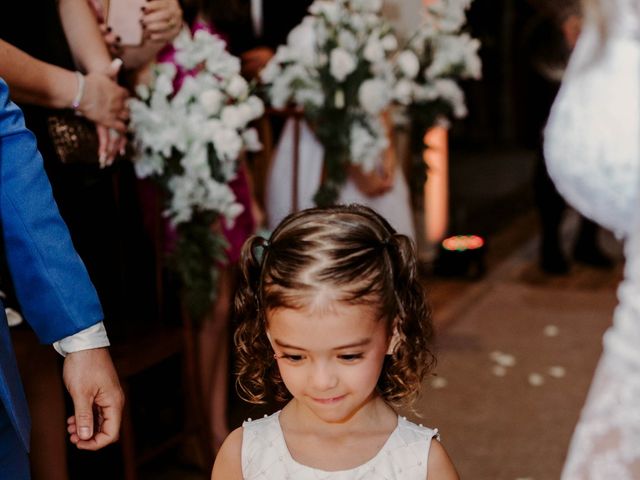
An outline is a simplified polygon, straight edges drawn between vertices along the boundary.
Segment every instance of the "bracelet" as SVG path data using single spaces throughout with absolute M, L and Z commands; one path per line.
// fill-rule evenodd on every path
M 71 105 L 72 109 L 77 111 L 80 105 L 81 101 L 83 97 L 85 85 L 85 78 L 83 74 L 78 71 L 74 71 L 77 79 L 78 86 L 76 94 Z

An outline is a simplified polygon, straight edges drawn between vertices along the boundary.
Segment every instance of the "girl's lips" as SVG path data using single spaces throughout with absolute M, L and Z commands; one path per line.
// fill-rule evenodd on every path
M 345 395 L 341 395 L 341 396 L 326 398 L 318 398 L 312 397 L 313 401 L 320 404 L 327 405 L 339 402 L 341 400 L 345 397 Z

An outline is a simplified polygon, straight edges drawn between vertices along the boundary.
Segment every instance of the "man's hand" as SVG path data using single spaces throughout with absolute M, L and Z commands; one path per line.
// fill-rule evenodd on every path
M 70 441 L 80 449 L 87 450 L 97 450 L 118 440 L 119 434 L 124 398 L 114 366 L 106 348 L 98 348 L 69 353 L 64 362 L 63 375 L 64 383 L 72 398 L 74 406 L 74 415 L 68 418 L 68 431 L 70 435 Z
M 115 130 L 123 134 L 127 132 L 127 124 L 129 117 L 129 112 L 127 104 L 129 93 L 126 89 L 118 85 L 115 80 L 122 64 L 121 60 L 114 60 L 103 72 L 93 72 L 86 75 L 84 92 L 78 110 L 83 116 L 96 123 Z

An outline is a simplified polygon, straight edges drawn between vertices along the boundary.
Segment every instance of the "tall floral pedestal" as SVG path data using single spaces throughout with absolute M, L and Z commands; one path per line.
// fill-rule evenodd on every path
M 414 202 L 414 219 L 417 233 L 416 238 L 418 254 L 421 261 L 433 262 L 437 254 L 439 245 L 446 235 L 448 228 L 449 206 L 448 141 L 447 128 L 437 126 L 429 129 L 424 136 L 424 148 L 421 157 L 427 167 L 427 176 L 422 193 L 414 193 L 417 197 Z M 421 155 L 418 151 L 411 155 Z

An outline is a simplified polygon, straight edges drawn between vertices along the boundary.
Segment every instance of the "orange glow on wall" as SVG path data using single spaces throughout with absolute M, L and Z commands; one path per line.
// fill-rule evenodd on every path
M 448 136 L 446 128 L 437 126 L 427 131 L 424 138 L 426 147 L 423 156 L 424 160 L 427 165 L 427 180 L 424 187 L 425 237 L 428 243 L 439 243 L 447 233 L 448 225 L 449 196 L 448 177 Z

